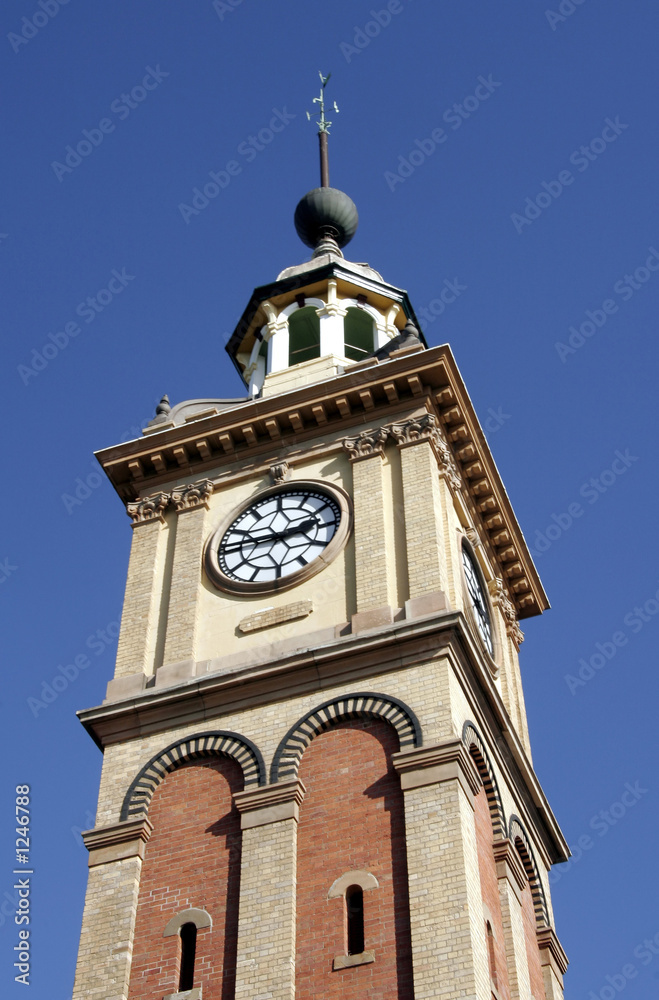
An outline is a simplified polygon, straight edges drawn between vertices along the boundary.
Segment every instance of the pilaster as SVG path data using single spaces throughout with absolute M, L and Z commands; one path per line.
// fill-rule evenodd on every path
M 202 582 L 201 570 L 205 537 L 205 516 L 214 485 L 208 479 L 180 487 L 172 492 L 172 502 L 177 514 L 176 537 L 170 591 L 166 641 L 163 661 L 166 665 L 188 660 L 195 660 L 199 601 Z
M 296 866 L 299 807 L 304 795 L 304 785 L 297 779 L 276 785 L 242 792 L 233 797 L 241 815 L 242 836 L 241 873 L 235 1000 L 251 1000 L 255 997 L 266 997 L 270 1000 L 293 1000 L 295 992 Z
M 399 753 L 393 756 L 394 765 L 400 773 L 405 796 L 405 813 L 415 997 L 420 1000 L 431 997 L 452 1000 L 469 996 L 482 1000 L 490 1000 L 491 995 L 478 864 L 473 798 L 480 784 L 480 778 L 471 758 L 458 738 L 452 738 L 437 745 Z
M 391 605 L 390 590 L 393 568 L 389 565 L 385 516 L 385 500 L 382 463 L 385 443 L 388 435 L 387 428 L 381 427 L 344 440 L 344 445 L 352 465 L 353 485 L 356 596 L 357 612 L 353 626 L 356 630 L 390 623 L 393 619 Z
M 140 673 L 147 675 L 153 674 L 153 651 L 158 624 L 159 598 L 158 590 L 154 585 L 163 564 L 166 545 L 166 525 L 164 512 L 169 502 L 169 496 L 165 493 L 158 493 L 127 505 L 127 511 L 132 519 L 134 529 L 127 578 L 114 677 L 117 679 Z
M 437 459 L 433 449 L 433 439 L 439 436 L 437 420 L 433 414 L 425 413 L 402 422 L 391 425 L 391 432 L 400 450 L 408 572 L 409 598 L 415 598 L 427 592 L 448 590 L 448 577 L 444 544 L 442 536 L 442 502 Z
M 546 927 L 537 932 L 538 946 L 540 950 L 541 962 L 546 1000 L 563 1000 L 563 978 L 568 966 L 568 959 L 552 927 Z
M 134 930 L 140 877 L 144 847 L 152 828 L 147 818 L 85 832 L 83 838 L 90 851 L 90 868 L 82 926 L 77 968 L 72 1000 L 127 1000 L 132 958 Z
M 531 995 L 531 988 L 521 902 L 521 896 L 526 880 L 526 875 L 520 859 L 511 841 L 505 839 L 493 843 L 493 849 L 497 870 L 504 936 L 505 948 L 511 1000 L 527 1000 Z

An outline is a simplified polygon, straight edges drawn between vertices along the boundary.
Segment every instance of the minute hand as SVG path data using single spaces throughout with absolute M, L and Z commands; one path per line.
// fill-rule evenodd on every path
M 246 538 L 239 542 L 226 546 L 225 551 L 230 552 L 241 548 L 246 545 L 258 545 L 264 543 L 277 541 L 299 533 L 305 533 L 311 528 L 316 525 L 315 519 L 310 519 L 297 525 L 287 528 L 283 532 L 273 533 Z

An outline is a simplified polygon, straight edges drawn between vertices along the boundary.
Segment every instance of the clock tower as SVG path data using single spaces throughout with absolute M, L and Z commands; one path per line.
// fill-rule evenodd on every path
M 549 605 L 449 346 L 427 347 L 408 295 L 366 264 L 348 262 L 342 251 L 357 230 L 357 211 L 348 196 L 329 186 L 326 156 L 327 125 L 321 103 L 321 185 L 298 203 L 294 225 L 313 256 L 255 290 L 226 348 L 243 385 L 241 398 L 162 401 L 142 437 L 97 453 L 132 522 L 133 534 L 115 673 L 102 704 L 78 714 L 104 755 L 96 825 L 84 834 L 90 869 L 73 1000 L 312 1000 L 318 998 L 560 1000 L 567 961 L 554 930 L 547 871 L 570 853 L 533 770 L 519 667 L 520 619 L 541 613 Z

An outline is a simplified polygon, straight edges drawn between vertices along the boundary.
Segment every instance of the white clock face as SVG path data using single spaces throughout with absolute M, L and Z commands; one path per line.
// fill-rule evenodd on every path
M 207 554 L 207 568 L 212 579 L 224 589 L 251 592 L 264 592 L 288 586 L 322 568 L 338 548 L 336 542 L 347 537 L 349 517 L 346 504 L 338 492 L 308 483 L 299 483 L 270 489 L 243 509 L 209 543 Z
M 490 655 L 494 655 L 494 648 L 491 623 L 488 605 L 481 583 L 479 574 L 471 557 L 463 545 L 462 551 L 463 567 L 471 606 L 479 633 Z

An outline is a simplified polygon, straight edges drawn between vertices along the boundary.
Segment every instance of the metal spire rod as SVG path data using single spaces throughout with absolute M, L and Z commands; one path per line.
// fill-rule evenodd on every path
M 319 104 L 319 117 L 316 121 L 318 128 L 320 163 L 321 187 L 330 187 L 329 176 L 328 138 L 329 130 L 332 123 L 325 118 L 324 90 L 331 76 L 331 73 L 326 76 L 319 72 L 321 83 L 320 96 L 313 99 L 313 103 Z M 333 101 L 333 109 L 336 113 L 340 113 L 337 104 Z M 312 121 L 312 113 L 307 112 L 307 116 L 308 120 Z

